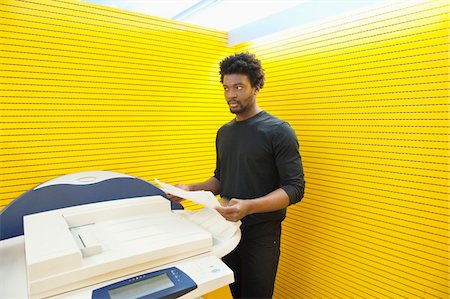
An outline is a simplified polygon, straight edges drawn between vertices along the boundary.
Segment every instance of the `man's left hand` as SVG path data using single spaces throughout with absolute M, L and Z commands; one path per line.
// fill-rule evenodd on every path
M 232 221 L 236 222 L 240 220 L 244 217 L 250 213 L 250 201 L 252 200 L 242 200 L 234 198 L 232 198 L 228 203 L 228 205 L 223 207 L 222 206 L 214 208 L 227 220 Z

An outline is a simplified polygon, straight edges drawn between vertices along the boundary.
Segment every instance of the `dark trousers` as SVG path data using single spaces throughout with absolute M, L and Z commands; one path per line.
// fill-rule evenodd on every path
M 281 223 L 276 223 L 266 223 L 249 228 L 243 228 L 241 241 L 235 249 L 222 259 L 234 272 L 235 281 L 230 287 L 233 298 L 272 298 L 280 251 Z

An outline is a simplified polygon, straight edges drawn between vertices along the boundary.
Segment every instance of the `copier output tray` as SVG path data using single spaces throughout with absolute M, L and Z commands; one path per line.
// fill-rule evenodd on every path
M 213 241 L 210 233 L 185 218 L 171 211 L 169 201 L 161 196 L 148 196 L 95 203 L 56 210 L 25 216 L 24 223 L 25 254 L 28 280 L 28 294 L 32 297 L 45 297 L 52 296 L 139 271 L 211 251 Z

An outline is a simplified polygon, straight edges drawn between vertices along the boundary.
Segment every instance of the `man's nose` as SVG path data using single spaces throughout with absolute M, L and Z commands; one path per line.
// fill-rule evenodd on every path
M 230 91 L 229 93 L 229 97 L 232 98 L 236 98 L 237 96 L 237 92 L 235 91 Z

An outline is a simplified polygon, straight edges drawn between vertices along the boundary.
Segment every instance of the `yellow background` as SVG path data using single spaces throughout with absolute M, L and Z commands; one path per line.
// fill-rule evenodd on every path
M 289 208 L 282 238 L 282 252 L 275 290 L 275 298 L 413 298 L 447 298 L 449 294 L 449 127 L 449 7 L 446 1 L 404 1 L 381 5 L 376 9 L 321 22 L 234 47 L 227 47 L 227 33 L 173 21 L 70 0 L 40 1 L 0 0 L 0 209 L 31 187 L 58 176 L 79 171 L 104 170 L 126 173 L 151 181 L 156 177 L 169 183 L 202 181 L 211 176 L 215 165 L 215 134 L 218 128 L 233 117 L 225 104 L 218 74 L 218 62 L 227 55 L 239 51 L 252 51 L 262 60 L 268 82 L 257 98 L 262 108 L 288 121 L 298 133 L 307 183 L 305 197 L 301 203 Z

